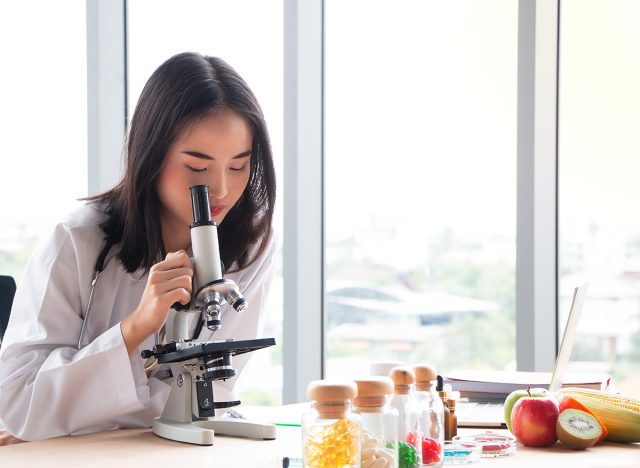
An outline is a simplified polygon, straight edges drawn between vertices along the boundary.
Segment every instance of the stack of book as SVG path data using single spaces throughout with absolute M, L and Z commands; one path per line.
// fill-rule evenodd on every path
M 445 383 L 451 384 L 454 390 L 460 391 L 462 397 L 472 400 L 503 401 L 509 393 L 515 390 L 531 388 L 548 388 L 551 381 L 552 372 L 516 372 L 494 371 L 470 371 L 453 371 L 445 376 Z M 568 373 L 564 380 L 563 387 L 579 387 L 603 390 L 608 388 L 610 381 L 610 375 L 599 373 Z

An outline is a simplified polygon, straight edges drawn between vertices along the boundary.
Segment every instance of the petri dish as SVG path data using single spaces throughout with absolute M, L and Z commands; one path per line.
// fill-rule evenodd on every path
M 443 444 L 444 464 L 451 465 L 462 465 L 472 463 L 480 459 L 482 450 L 482 446 L 474 442 L 448 441 Z
M 490 458 L 507 456 L 512 454 L 516 451 L 517 442 L 515 438 L 509 435 L 496 433 L 489 431 L 481 433 L 454 437 L 452 442 L 462 442 L 475 443 L 479 444 L 482 448 L 481 456 L 484 458 Z

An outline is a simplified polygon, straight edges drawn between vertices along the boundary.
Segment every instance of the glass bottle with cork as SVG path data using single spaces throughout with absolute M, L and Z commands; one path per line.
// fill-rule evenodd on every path
M 413 367 L 416 379 L 415 390 L 415 397 L 421 412 L 420 421 L 420 425 L 423 437 L 421 446 L 422 454 L 422 466 L 441 467 L 444 462 L 444 453 L 443 449 L 444 439 L 444 406 L 441 399 L 436 391 L 437 373 L 434 367 L 426 364 L 422 364 Z
M 402 366 L 394 368 L 390 372 L 390 376 L 394 384 L 394 392 L 390 403 L 393 408 L 397 409 L 399 417 L 398 420 L 398 468 L 416 468 L 420 466 L 421 462 L 421 442 L 422 438 L 419 421 L 420 411 L 415 401 L 413 394 L 413 386 L 415 382 L 415 376 L 413 370 L 407 366 Z
M 307 388 L 307 395 L 312 403 L 310 410 L 302 416 L 303 455 L 305 467 L 314 468 L 331 466 L 349 468 L 359 468 L 361 464 L 361 421 L 360 416 L 351 411 L 351 400 L 356 397 L 357 391 L 356 383 L 349 381 L 342 382 L 321 380 L 311 382 Z
M 356 380 L 357 395 L 353 402 L 354 411 L 360 414 L 362 433 L 362 451 L 361 460 L 362 466 L 381 468 L 396 468 L 398 464 L 398 441 L 397 437 L 398 417 L 398 411 L 390 407 L 389 403 L 393 392 L 393 381 L 388 377 L 370 377 Z

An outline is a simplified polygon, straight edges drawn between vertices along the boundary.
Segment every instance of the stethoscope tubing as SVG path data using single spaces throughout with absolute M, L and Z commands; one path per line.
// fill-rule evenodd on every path
M 78 350 L 79 350 L 86 346 L 83 342 L 86 331 L 86 324 L 88 323 L 92 309 L 92 305 L 98 280 L 99 274 L 102 272 L 106 265 L 105 261 L 108 254 L 111 249 L 112 245 L 109 241 L 103 248 L 97 259 L 91 284 L 91 288 L 86 310 L 78 340 Z M 194 333 L 194 340 L 199 336 L 203 326 L 203 321 L 201 316 L 197 323 L 195 332 Z M 159 333 L 155 332 L 155 344 L 159 345 Z
M 82 349 L 85 345 L 83 345 L 84 336 L 86 332 L 86 325 L 89 320 L 92 308 L 91 308 L 99 275 L 103 270 L 106 264 L 105 261 L 108 254 L 113 244 L 111 242 L 107 241 L 100 253 L 96 261 L 93 278 L 91 284 L 91 288 L 86 310 L 78 340 L 78 350 Z
M 86 326 L 90 317 L 92 303 L 98 278 L 100 271 L 96 270 L 93 277 L 91 284 L 91 288 L 89 297 L 86 311 L 82 325 L 78 341 L 78 350 L 82 349 L 84 346 L 82 342 L 85 334 Z

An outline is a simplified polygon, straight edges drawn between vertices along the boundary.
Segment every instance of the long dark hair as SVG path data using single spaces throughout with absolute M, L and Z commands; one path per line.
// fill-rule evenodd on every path
M 108 216 L 101 226 L 108 242 L 121 245 L 118 255 L 128 273 L 141 268 L 148 269 L 166 255 L 160 220 L 160 201 L 156 191 L 156 185 L 170 147 L 183 128 L 198 118 L 215 113 L 225 108 L 231 108 L 247 118 L 253 129 L 252 153 L 249 180 L 241 197 L 228 213 L 218 229 L 221 259 L 228 269 L 235 263 L 237 270 L 247 267 L 265 250 L 270 236 L 276 189 L 271 147 L 263 113 L 252 91 L 234 69 L 221 59 L 193 53 L 183 53 L 171 57 L 154 72 L 144 87 L 132 118 L 126 143 L 126 169 L 124 177 L 113 189 L 87 199 L 100 205 Z M 249 259 L 249 247 L 259 240 L 260 244 L 254 256 Z

